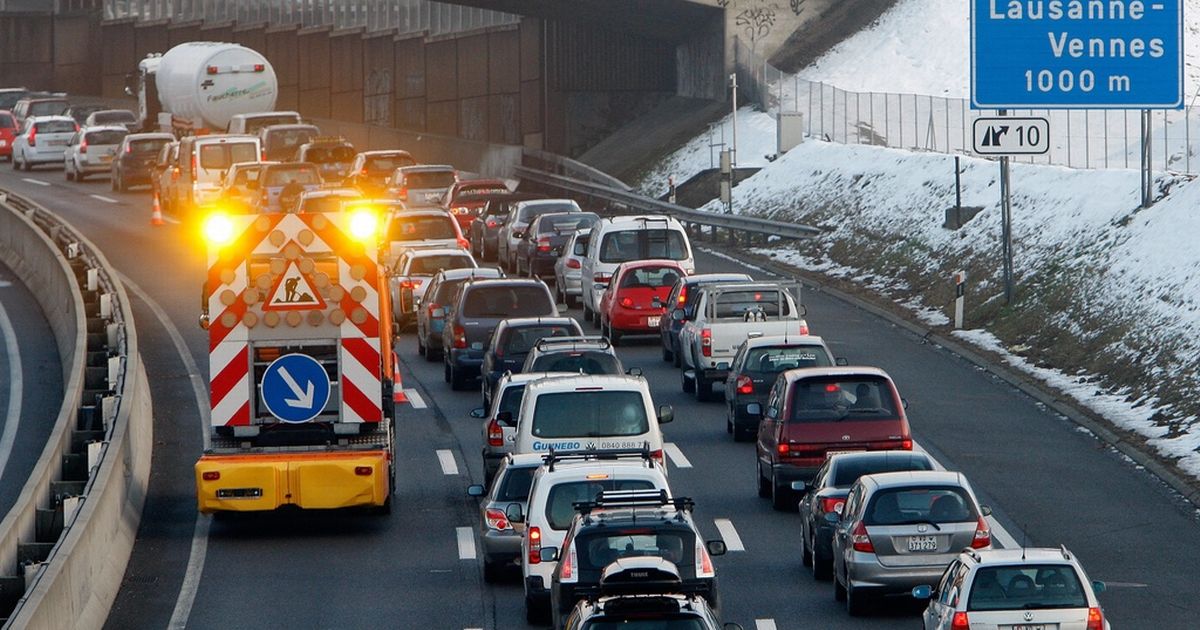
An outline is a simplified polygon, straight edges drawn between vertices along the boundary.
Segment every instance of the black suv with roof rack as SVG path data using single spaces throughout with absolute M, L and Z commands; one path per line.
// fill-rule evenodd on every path
M 561 372 L 582 373 L 591 375 L 606 374 L 620 375 L 626 372 L 614 349 L 607 338 L 599 336 L 572 336 L 541 339 L 530 351 L 520 372 Z M 641 375 L 639 370 L 635 375 Z
M 656 630 L 743 630 L 740 625 L 733 623 L 723 624 L 704 598 L 692 592 L 685 584 L 676 565 L 664 559 L 655 557 L 636 557 L 618 560 L 604 568 L 598 581 L 597 594 L 583 599 L 576 604 L 562 627 L 568 630 L 594 630 L 618 627 L 631 630 L 652 628 Z
M 724 554 L 726 545 L 720 540 L 704 541 L 692 519 L 693 500 L 681 497 L 672 498 L 663 490 L 602 492 L 594 501 L 574 504 L 578 513 L 567 530 L 559 555 L 559 563 L 551 579 L 551 607 L 556 629 L 561 627 L 578 600 L 601 596 L 605 569 L 618 562 L 664 560 L 672 565 L 679 588 L 686 593 L 703 597 L 713 609 L 719 608 L 717 585 L 712 557 Z

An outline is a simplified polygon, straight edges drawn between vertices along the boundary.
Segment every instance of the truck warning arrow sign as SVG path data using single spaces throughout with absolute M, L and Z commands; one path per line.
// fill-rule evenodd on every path
M 279 357 L 268 366 L 263 375 L 261 385 L 261 397 L 268 411 L 279 420 L 289 423 L 301 423 L 310 421 L 323 411 L 330 397 L 331 387 L 328 374 L 323 366 L 313 358 L 305 354 L 293 353 Z
M 975 120 L 973 126 L 973 148 L 975 153 L 981 155 L 1032 155 L 1045 154 L 1049 149 L 1049 124 L 1046 118 L 989 117 L 982 117 Z

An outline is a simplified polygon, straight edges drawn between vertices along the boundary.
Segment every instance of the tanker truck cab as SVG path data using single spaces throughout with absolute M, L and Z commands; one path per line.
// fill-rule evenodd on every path
M 170 206 L 188 216 L 201 207 L 214 203 L 221 198 L 223 182 L 229 168 L 235 163 L 259 161 L 262 146 L 258 137 L 244 135 L 185 136 L 180 142 L 178 160 L 180 175 L 175 187 L 175 198 L 171 199 Z

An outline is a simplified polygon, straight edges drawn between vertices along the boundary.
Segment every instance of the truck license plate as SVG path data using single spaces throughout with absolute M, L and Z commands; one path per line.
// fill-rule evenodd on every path
M 936 536 L 928 535 L 930 536 L 910 536 L 908 542 L 908 550 L 911 552 L 923 552 L 936 551 L 938 547 Z
M 651 328 L 655 328 L 660 327 L 661 317 L 647 317 L 647 327 Z

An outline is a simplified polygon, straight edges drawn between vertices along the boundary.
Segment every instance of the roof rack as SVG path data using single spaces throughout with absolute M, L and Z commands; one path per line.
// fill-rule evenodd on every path
M 552 446 L 543 458 L 549 472 L 553 472 L 556 463 L 571 461 L 587 461 L 628 459 L 639 457 L 649 463 L 652 468 L 655 464 L 648 442 L 643 442 L 643 448 L 610 449 L 600 450 L 596 449 L 556 451 Z
M 1060 544 L 1060 548 L 1063 559 L 1067 561 L 1071 561 L 1071 556 L 1070 552 L 1066 549 L 1065 544 Z
M 574 503 L 575 509 L 582 515 L 587 516 L 592 510 L 627 507 L 661 507 L 672 506 L 676 509 L 689 511 L 694 508 L 694 500 L 689 497 L 680 497 L 670 498 L 666 490 L 632 490 L 628 491 L 603 491 L 592 501 L 578 502 Z
M 544 350 L 548 347 L 553 346 L 573 346 L 579 344 L 588 344 L 597 345 L 602 349 L 607 349 L 611 347 L 611 342 L 606 338 L 599 335 L 585 336 L 543 337 L 534 345 L 537 350 Z

